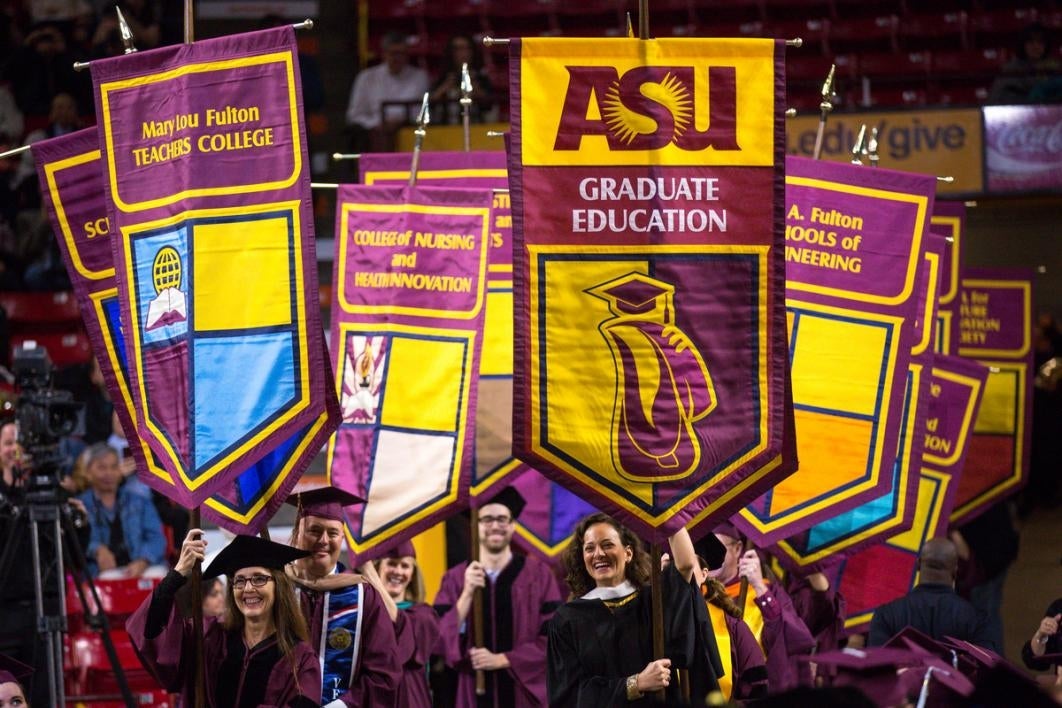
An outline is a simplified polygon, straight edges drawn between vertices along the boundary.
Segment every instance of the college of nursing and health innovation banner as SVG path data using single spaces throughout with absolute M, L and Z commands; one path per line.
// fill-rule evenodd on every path
M 920 276 L 916 282 L 918 302 L 914 324 L 917 336 L 912 348 L 906 377 L 901 418 L 894 463 L 891 470 L 891 484 L 887 491 L 872 499 L 842 510 L 795 535 L 781 540 L 773 548 L 782 563 L 791 566 L 814 566 L 832 555 L 842 554 L 846 556 L 910 529 L 914 525 L 917 508 L 920 474 L 919 469 L 924 445 L 923 432 L 930 399 L 929 382 L 934 359 L 933 343 L 939 286 L 940 265 L 946 244 L 944 237 L 927 233 Z
M 510 177 L 514 232 L 515 340 L 513 454 L 594 505 L 619 515 L 645 537 L 660 541 L 681 526 L 725 516 L 795 469 L 792 430 L 785 430 L 786 381 L 782 254 L 784 43 L 771 40 L 520 39 L 509 45 L 515 79 L 511 93 Z
M 138 433 L 135 421 L 136 414 L 129 386 L 128 361 L 121 324 L 110 229 L 103 189 L 103 173 L 96 129 L 88 129 L 34 144 L 33 151 L 44 201 L 78 301 L 89 337 L 116 412 L 135 459 L 139 477 L 162 494 L 182 504 L 189 505 L 182 492 Z M 334 426 L 325 418 L 308 427 L 244 472 L 234 482 L 205 501 L 203 512 L 206 517 L 235 533 L 256 533 L 265 525 L 298 479 L 299 464 L 320 450 Z M 338 404 L 334 402 L 332 416 L 338 418 Z
M 367 503 L 348 508 L 346 523 L 350 548 L 361 559 L 367 559 L 459 511 L 467 502 L 472 470 L 476 396 L 486 303 L 492 193 L 490 189 L 341 185 L 338 192 L 331 340 L 343 419 L 327 451 L 329 483 L 362 497 Z
M 900 441 L 915 442 L 904 431 L 914 431 L 918 385 L 911 373 L 912 350 L 924 339 L 916 326 L 922 304 L 926 235 L 935 195 L 935 177 L 790 157 L 786 167 L 786 299 L 800 470 L 742 510 L 733 521 L 761 547 L 808 532 L 801 541 L 801 564 L 816 562 L 842 548 L 861 543 L 880 531 L 877 508 L 867 527 L 858 519 L 841 516 L 871 501 L 886 498 L 895 488 L 902 492 L 909 478 L 895 462 L 905 457 Z M 892 520 L 904 507 L 882 510 Z
M 1027 479 L 1029 465 L 1034 365 L 1032 346 L 1032 274 L 1026 270 L 1006 269 L 964 268 L 961 272 L 958 355 L 978 360 L 990 370 L 970 446 L 970 455 L 960 480 L 955 508 L 951 517 L 952 524 L 966 523 L 1000 501 L 1020 490 Z
M 308 166 L 293 29 L 287 27 L 93 61 L 92 69 L 117 291 L 137 430 L 181 492 L 180 498 L 199 505 L 216 492 L 225 493 L 241 474 L 260 461 L 296 458 L 288 475 L 269 495 L 283 495 L 305 468 L 335 423 L 327 401 L 333 395 L 320 322 Z
M 939 201 L 935 202 L 929 230 L 946 238 L 947 247 L 944 251 L 940 265 L 941 279 L 937 313 L 937 331 L 935 336 L 934 351 L 941 354 L 956 354 L 958 346 L 958 322 L 959 292 L 960 272 L 964 242 L 966 207 L 963 202 Z
M 512 384 L 513 350 L 512 222 L 505 155 L 504 151 L 480 152 L 421 152 L 418 165 L 417 184 L 424 186 L 449 186 L 492 189 L 493 193 L 491 217 L 486 306 L 482 351 L 480 361 L 475 434 L 475 464 L 470 492 L 473 501 L 480 496 L 489 496 L 498 490 L 494 486 L 512 479 L 527 468 L 512 456 Z M 411 155 L 402 153 L 361 154 L 359 165 L 362 183 L 368 185 L 402 185 L 408 183 Z
M 907 593 L 915 584 L 918 554 L 925 541 L 946 535 L 962 470 L 988 371 L 986 367 L 961 357 L 938 355 L 934 358 L 929 388 L 929 410 L 925 421 L 917 497 L 917 507 L 911 529 L 848 556 L 842 565 L 839 589 L 846 599 L 848 612 L 844 627 L 850 632 L 865 632 L 877 607 Z

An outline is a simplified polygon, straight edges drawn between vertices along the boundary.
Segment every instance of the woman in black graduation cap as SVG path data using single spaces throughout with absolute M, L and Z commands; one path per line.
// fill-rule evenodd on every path
M 306 626 L 284 567 L 308 553 L 252 536 L 237 536 L 213 561 L 202 574 L 205 579 L 225 574 L 230 578 L 226 592 L 227 616 L 222 623 L 216 618 L 204 618 L 202 664 L 207 705 L 219 708 L 239 708 L 265 706 L 319 706 L 321 675 L 319 663 L 307 640 Z M 175 592 L 186 582 L 196 562 L 204 558 L 206 543 L 199 529 L 191 529 L 185 539 L 176 566 L 130 618 L 126 626 L 143 664 L 171 691 L 182 693 L 182 705 L 194 705 L 194 665 L 191 657 L 194 627 L 190 618 L 181 617 L 174 603 Z
M 719 687 L 715 677 L 722 670 L 705 607 L 697 584 L 691 582 L 697 563 L 692 541 L 684 528 L 668 539 L 673 561 L 662 574 L 665 658 L 654 661 L 651 618 L 650 559 L 637 536 L 607 514 L 594 513 L 583 519 L 577 526 L 564 558 L 573 599 L 556 611 L 548 635 L 547 686 L 550 706 L 609 706 L 650 705 L 649 693 L 663 691 L 667 705 L 704 705 L 705 695 Z M 682 681 L 676 680 L 676 669 L 682 669 Z

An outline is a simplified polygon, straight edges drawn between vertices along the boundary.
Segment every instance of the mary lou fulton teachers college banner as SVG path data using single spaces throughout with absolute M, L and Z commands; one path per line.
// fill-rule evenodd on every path
M 632 40 L 538 39 L 513 41 L 510 60 L 516 71 L 510 163 L 514 233 L 514 294 L 516 354 L 514 365 L 514 454 L 601 508 L 618 514 L 647 537 L 660 540 L 684 525 L 723 516 L 795 469 L 791 430 L 785 431 L 786 363 L 782 252 L 784 44 L 768 40 Z
M 266 487 L 267 497 L 281 496 L 293 485 L 335 423 L 328 398 L 333 395 L 320 322 L 304 130 L 294 32 L 287 27 L 94 61 L 92 68 L 112 249 L 136 429 L 186 499 L 195 505 L 228 488 L 251 466 L 273 455 L 273 462 L 297 459 L 282 481 Z

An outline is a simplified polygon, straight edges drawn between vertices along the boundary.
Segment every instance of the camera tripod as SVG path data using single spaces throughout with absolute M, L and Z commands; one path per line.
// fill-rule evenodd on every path
M 31 546 L 37 633 L 44 637 L 46 665 L 36 670 L 47 670 L 49 705 L 60 708 L 64 705 L 63 636 L 67 631 L 64 556 L 68 562 L 87 625 L 100 635 L 124 703 L 130 708 L 136 705 L 110 636 L 110 624 L 103 610 L 97 589 L 87 571 L 87 565 L 68 506 L 60 499 L 57 468 L 49 457 L 49 451 L 35 451 L 42 456 L 34 456 L 37 471 L 28 473 L 24 503 L 11 505 L 11 514 L 7 522 L 7 539 L 0 557 L 0 578 L 9 578 L 20 542 L 28 533 Z M 91 612 L 84 586 L 88 586 L 94 601 L 95 612 Z M 49 584 L 54 592 L 55 605 L 47 591 Z

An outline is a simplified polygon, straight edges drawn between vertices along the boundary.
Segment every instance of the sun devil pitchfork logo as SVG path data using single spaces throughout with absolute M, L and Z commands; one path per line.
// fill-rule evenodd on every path
M 672 144 L 683 150 L 698 151 L 711 147 L 717 150 L 739 150 L 736 128 L 736 69 L 731 66 L 708 66 L 708 91 L 706 106 L 701 103 L 704 99 L 697 96 L 694 66 L 644 66 L 633 68 L 620 76 L 615 67 L 587 66 L 567 66 L 570 79 L 554 146 L 555 150 L 579 150 L 583 135 L 605 135 L 610 150 L 653 150 Z M 708 126 L 703 130 L 697 130 L 699 110 L 707 110 Z M 594 99 L 596 111 L 589 110 Z M 601 118 L 587 118 L 596 114 Z
M 688 335 L 675 325 L 674 285 L 637 273 L 631 273 L 590 288 L 586 292 L 607 301 L 612 315 L 597 326 L 613 354 L 616 384 L 610 445 L 615 468 L 622 477 L 639 482 L 658 482 L 681 479 L 697 470 L 701 457 L 701 445 L 693 425 L 716 409 L 717 402 L 711 378 L 702 356 Z

